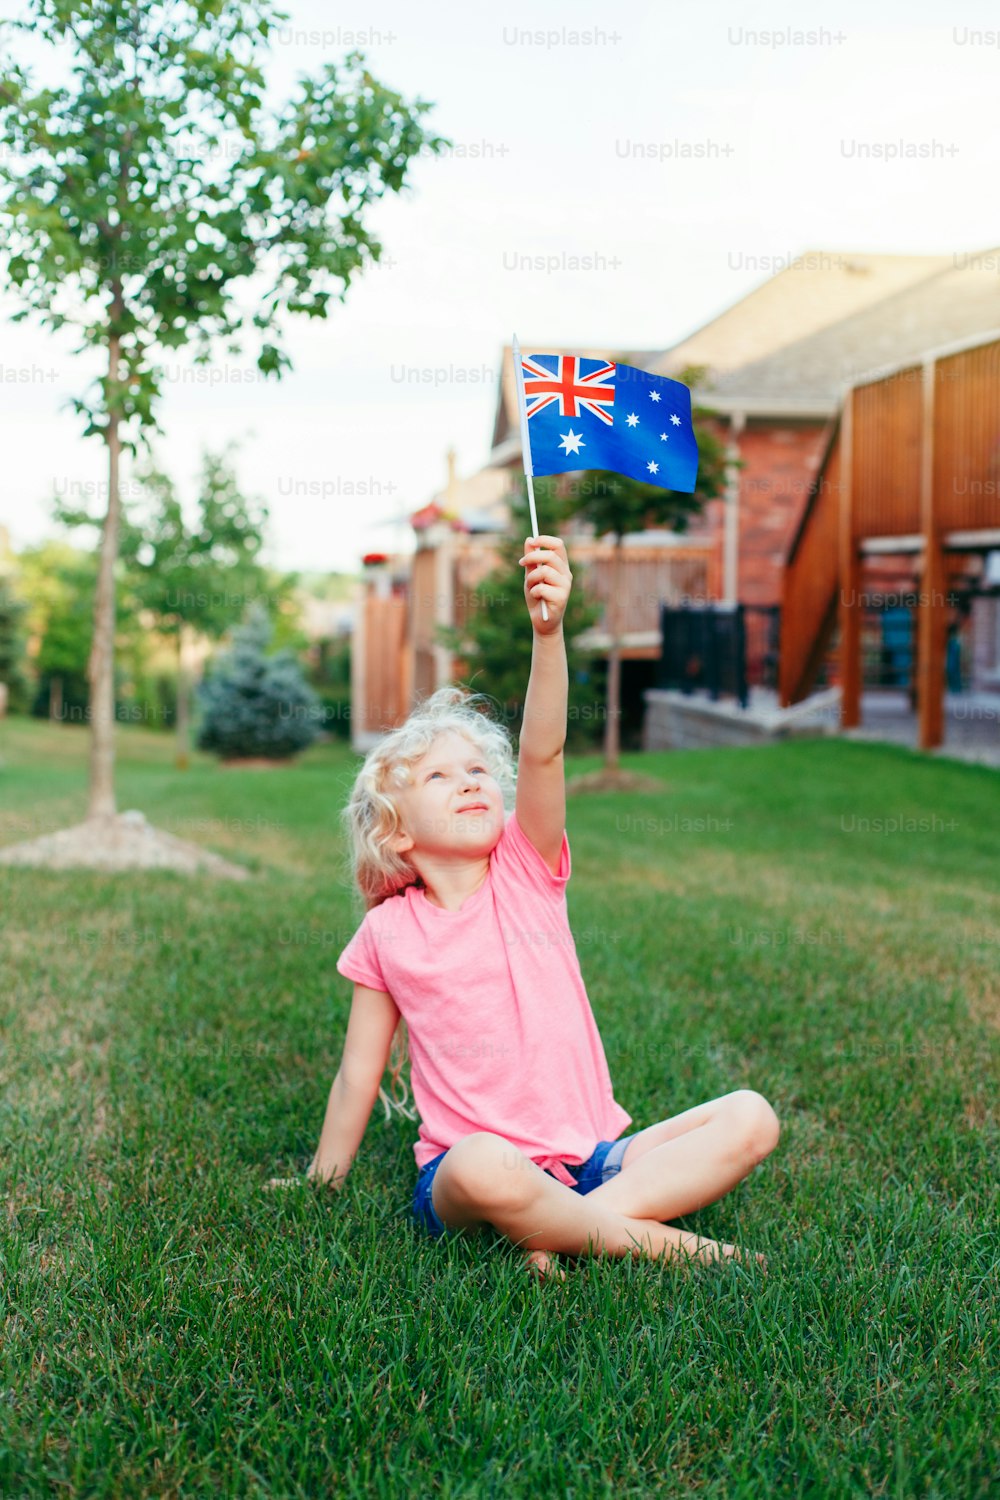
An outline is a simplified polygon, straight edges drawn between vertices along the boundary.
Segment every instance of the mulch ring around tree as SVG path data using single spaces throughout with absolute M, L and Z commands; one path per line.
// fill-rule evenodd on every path
M 609 770 L 603 767 L 600 771 L 588 773 L 569 779 L 566 785 L 567 794 L 612 792 L 663 793 L 668 790 L 667 784 L 661 780 L 622 770 Z
M 0 864 L 58 870 L 84 868 L 111 873 L 139 869 L 163 869 L 185 874 L 207 874 L 224 879 L 247 880 L 249 871 L 196 844 L 185 841 L 152 826 L 140 811 L 131 810 L 113 816 L 92 818 L 70 828 L 0 849 Z

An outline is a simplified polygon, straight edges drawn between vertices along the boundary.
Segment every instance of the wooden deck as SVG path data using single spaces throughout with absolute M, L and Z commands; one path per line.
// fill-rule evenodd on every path
M 968 555 L 1000 547 L 1000 332 L 985 338 L 928 355 L 924 360 L 847 390 L 843 408 L 788 555 L 784 579 L 779 686 L 782 705 L 798 702 L 808 695 L 837 621 L 840 627 L 840 673 L 845 728 L 860 725 L 861 671 L 862 562 L 866 555 L 914 552 L 920 582 L 917 603 L 917 687 L 920 748 L 929 749 L 943 743 L 944 667 L 947 627 L 951 612 L 950 583 Z

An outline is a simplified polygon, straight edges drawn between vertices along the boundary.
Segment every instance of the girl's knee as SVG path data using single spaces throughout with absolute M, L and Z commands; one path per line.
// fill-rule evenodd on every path
M 748 1089 L 736 1090 L 730 1097 L 735 1124 L 741 1149 L 756 1162 L 760 1161 L 775 1149 L 780 1135 L 780 1123 L 772 1106 L 759 1092 Z
M 446 1159 L 450 1164 L 449 1177 L 467 1200 L 480 1206 L 512 1206 L 521 1200 L 529 1188 L 532 1164 L 526 1156 L 502 1137 L 492 1132 L 480 1131 L 464 1137 L 451 1148 Z

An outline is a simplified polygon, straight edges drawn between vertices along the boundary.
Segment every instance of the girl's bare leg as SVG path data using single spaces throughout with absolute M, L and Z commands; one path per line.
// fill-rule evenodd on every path
M 777 1146 L 780 1125 L 772 1107 L 761 1095 L 751 1090 L 739 1090 L 692 1109 L 637 1134 L 627 1147 L 621 1171 L 587 1195 L 601 1206 L 640 1218 L 667 1221 L 693 1212 L 722 1198 Z
M 435 1210 L 444 1223 L 454 1228 L 478 1228 L 485 1221 L 525 1251 L 553 1251 L 573 1256 L 588 1254 L 668 1259 L 678 1256 L 711 1261 L 741 1253 L 734 1248 L 658 1222 L 621 1214 L 596 1202 L 596 1192 L 582 1196 L 552 1177 L 497 1135 L 477 1131 L 454 1146 L 437 1171 L 431 1192 Z

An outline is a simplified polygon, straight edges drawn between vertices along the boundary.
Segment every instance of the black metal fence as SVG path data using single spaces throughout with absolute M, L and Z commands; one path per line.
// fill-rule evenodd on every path
M 780 606 L 711 604 L 677 606 L 661 605 L 661 652 L 656 686 L 689 692 L 707 691 L 713 699 L 728 693 L 746 708 L 750 686 L 759 686 L 777 691 L 780 638 Z M 867 688 L 899 688 L 915 694 L 916 620 L 914 608 L 903 605 L 864 609 L 861 624 L 863 684 Z M 949 692 L 963 692 L 971 678 L 972 633 L 969 623 L 970 601 L 979 595 L 990 596 L 991 590 L 966 590 L 956 594 L 956 614 L 949 625 L 946 671 Z M 828 683 L 828 668 L 837 658 L 839 630 L 835 629 L 815 685 L 818 689 Z
M 754 605 L 744 604 L 745 630 L 745 655 L 747 682 L 751 686 L 761 686 L 777 691 L 780 641 L 780 623 L 781 609 L 779 605 Z
M 665 605 L 661 607 L 661 633 L 662 645 L 658 687 L 689 692 L 706 689 L 714 701 L 722 693 L 733 694 L 744 708 L 748 700 L 745 653 L 745 619 L 743 606 L 702 605 L 673 607 Z
M 686 692 L 707 691 L 714 701 L 723 693 L 735 697 L 742 708 L 748 705 L 750 685 L 776 689 L 780 625 L 780 606 L 735 605 L 713 604 L 692 606 L 661 606 L 661 654 L 657 686 Z

